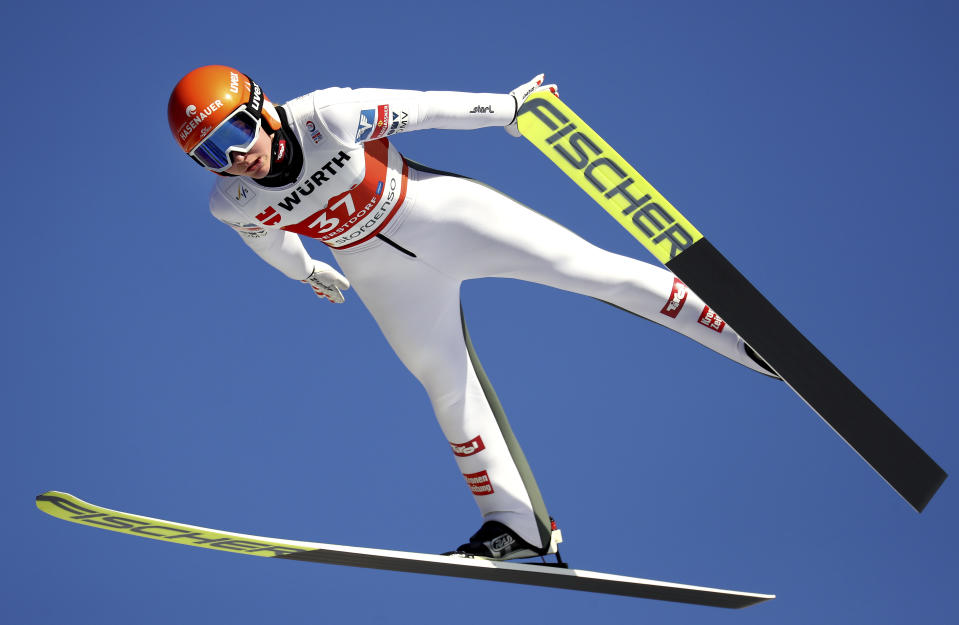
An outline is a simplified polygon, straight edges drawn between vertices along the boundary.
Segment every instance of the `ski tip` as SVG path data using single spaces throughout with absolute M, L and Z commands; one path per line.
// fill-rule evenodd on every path
M 67 493 L 59 491 L 51 490 L 36 495 L 35 500 L 37 508 L 46 513 L 51 514 L 50 507 L 51 503 L 64 500 L 73 501 L 78 499 Z
M 42 503 L 50 496 L 57 491 L 46 491 L 35 496 L 35 503 L 38 508 L 42 510 Z

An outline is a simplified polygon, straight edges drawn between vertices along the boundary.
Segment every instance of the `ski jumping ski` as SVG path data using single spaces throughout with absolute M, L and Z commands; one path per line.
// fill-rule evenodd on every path
M 946 473 L 902 430 L 799 332 L 714 246 L 649 183 L 561 100 L 547 92 L 537 92 L 528 97 L 518 112 L 518 130 L 585 191 L 741 336 L 764 361 L 917 511 L 921 512 L 946 478 Z
M 742 608 L 774 598 L 774 595 L 759 594 L 680 584 L 543 565 L 493 561 L 455 556 L 446 556 L 278 539 L 223 531 L 152 518 L 108 509 L 89 503 L 63 492 L 50 491 L 36 496 L 36 504 L 40 510 L 57 518 L 87 526 L 189 546 L 271 558 L 494 581 L 618 595 L 727 608 Z

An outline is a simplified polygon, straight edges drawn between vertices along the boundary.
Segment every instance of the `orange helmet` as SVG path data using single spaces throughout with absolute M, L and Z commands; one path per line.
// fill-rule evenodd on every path
M 255 140 L 261 125 L 270 134 L 279 129 L 281 124 L 275 108 L 252 79 L 235 69 L 218 65 L 210 65 L 193 70 L 181 79 L 173 89 L 168 104 L 168 119 L 170 128 L 180 147 L 198 163 L 214 171 L 222 171 L 230 167 L 230 151 L 248 151 Z

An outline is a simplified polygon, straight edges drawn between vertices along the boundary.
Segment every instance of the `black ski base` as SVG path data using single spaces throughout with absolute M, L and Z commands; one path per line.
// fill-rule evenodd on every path
M 774 307 L 713 245 L 703 237 L 665 265 L 723 318 L 775 371 L 802 398 L 914 508 L 921 512 L 947 477 L 945 471 L 934 461 Z

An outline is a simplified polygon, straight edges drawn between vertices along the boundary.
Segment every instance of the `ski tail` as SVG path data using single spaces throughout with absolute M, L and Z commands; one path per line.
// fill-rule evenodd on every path
M 921 512 L 947 477 L 943 469 L 807 340 L 697 229 L 603 139 L 557 97 L 548 93 L 533 93 L 518 110 L 518 130 L 716 312 L 831 427 L 915 509 Z
M 703 239 L 679 257 L 666 264 L 669 269 L 689 277 L 688 286 L 707 301 L 722 302 L 722 316 L 776 371 L 789 386 L 861 457 L 918 512 L 922 512 L 947 477 L 946 472 L 888 416 L 798 330 L 707 240 Z

